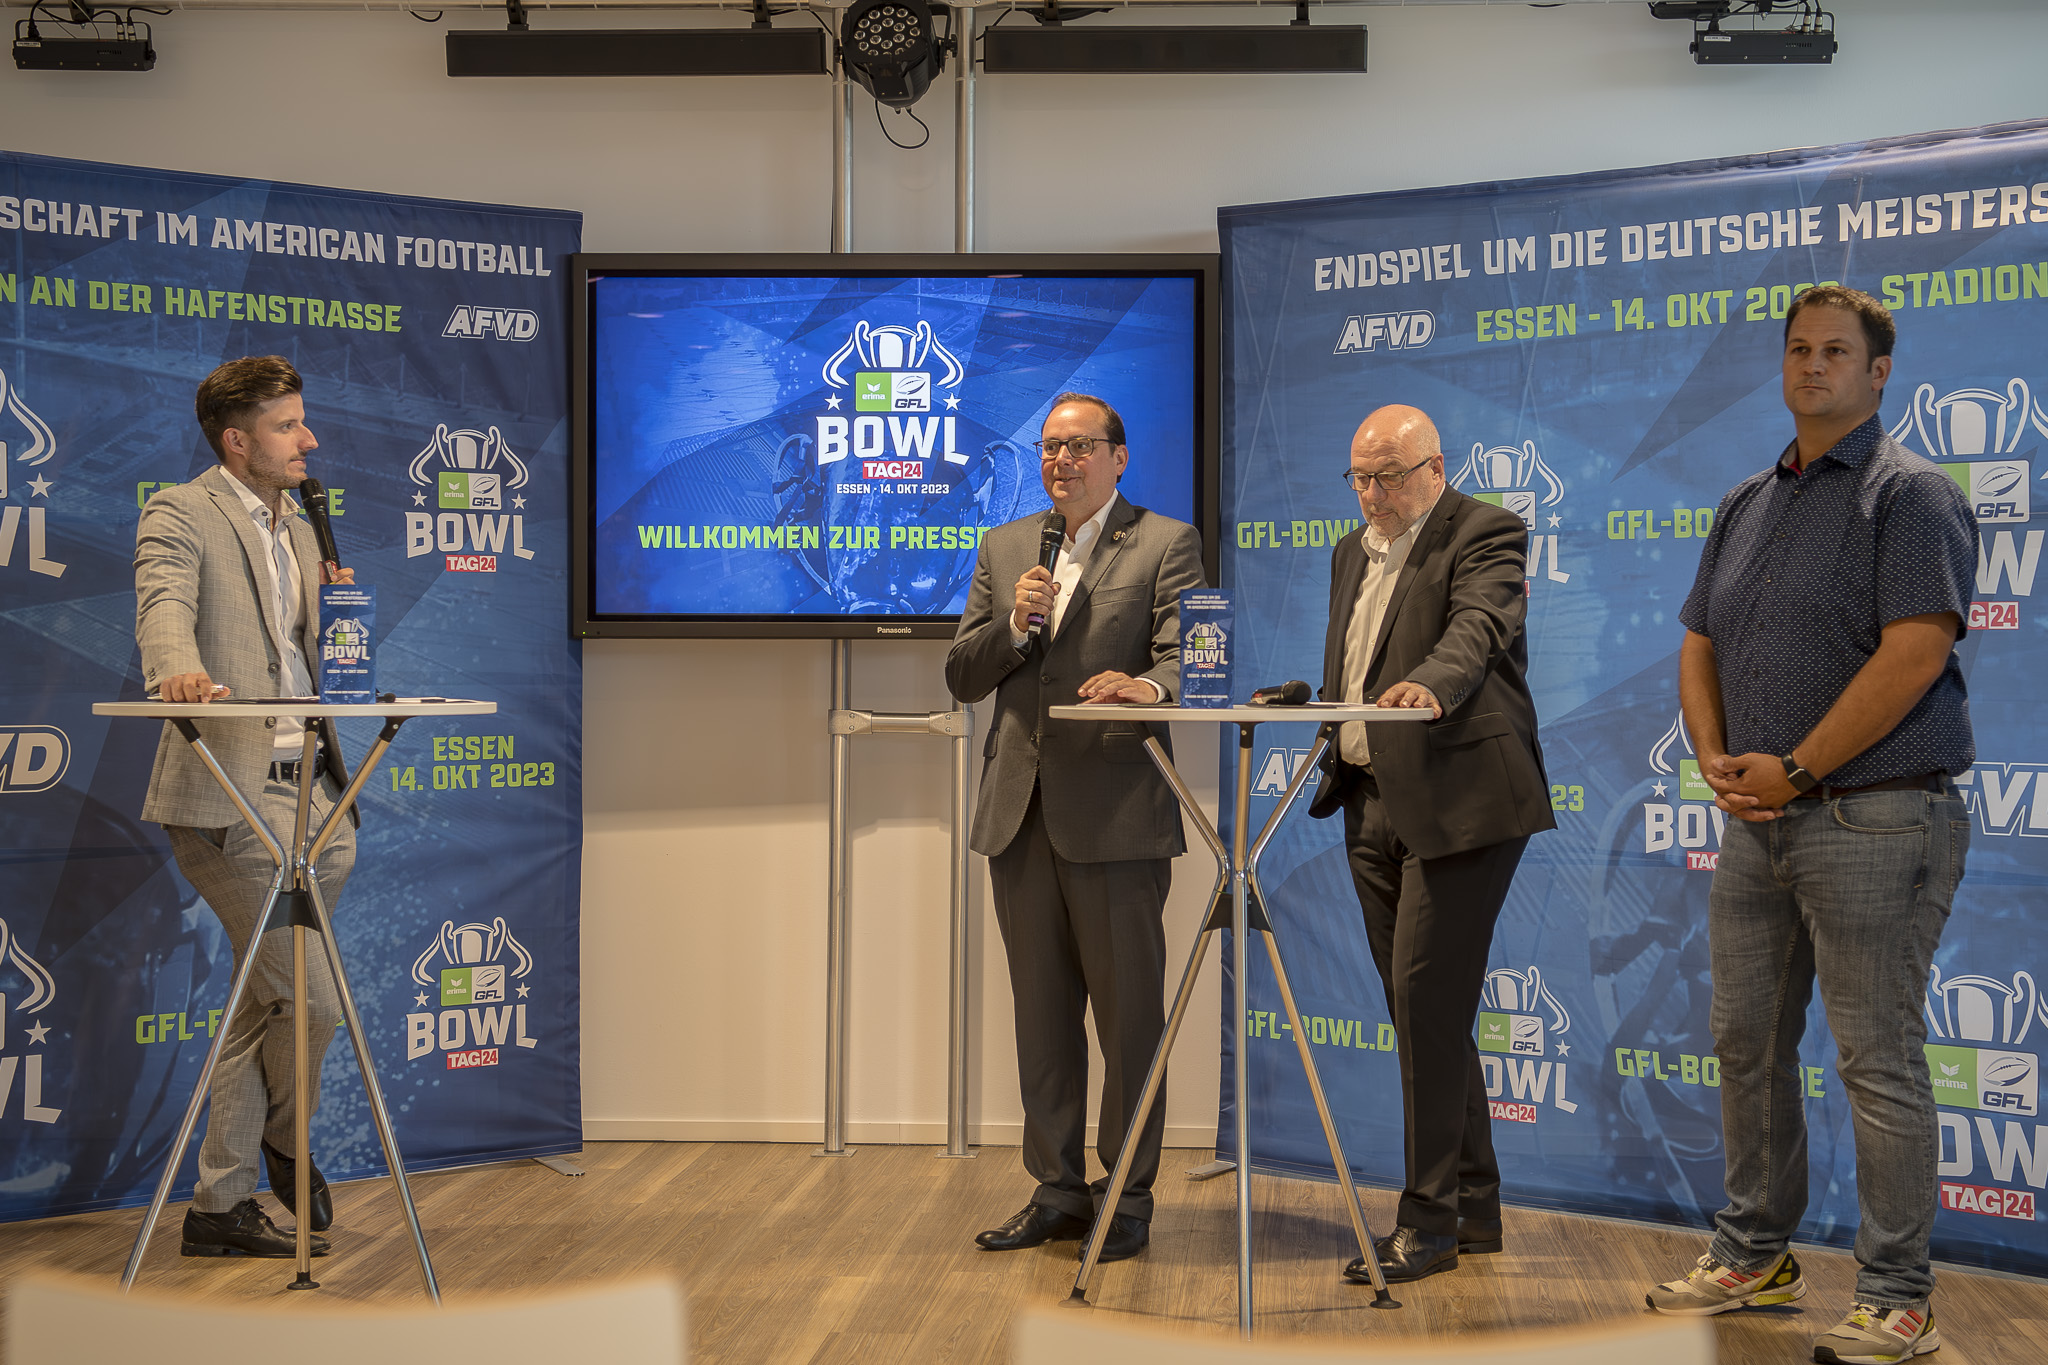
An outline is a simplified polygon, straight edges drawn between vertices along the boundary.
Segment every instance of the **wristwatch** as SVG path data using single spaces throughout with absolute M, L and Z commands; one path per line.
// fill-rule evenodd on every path
M 1786 778 L 1798 794 L 1803 796 L 1819 785 L 1819 779 L 1806 769 L 1789 752 L 1781 757 L 1781 761 L 1786 771 Z

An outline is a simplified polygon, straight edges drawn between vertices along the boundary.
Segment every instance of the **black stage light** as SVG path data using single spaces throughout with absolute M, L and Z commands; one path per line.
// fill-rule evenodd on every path
M 1652 0 L 1649 6 L 1652 17 L 1660 19 L 1692 20 L 1717 18 L 1729 14 L 1734 0 Z
M 33 19 L 17 23 L 12 55 L 18 70 L 105 71 L 150 71 L 157 61 L 148 24 L 116 22 L 113 36 L 51 37 L 39 34 Z
M 923 0 L 858 0 L 845 11 L 840 30 L 840 58 L 848 74 L 880 103 L 905 110 L 922 97 L 944 65 L 945 49 L 935 38 L 932 7 Z

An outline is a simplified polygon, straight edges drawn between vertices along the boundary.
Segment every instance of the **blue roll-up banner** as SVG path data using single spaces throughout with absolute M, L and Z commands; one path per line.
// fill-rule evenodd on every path
M 93 702 L 141 699 L 131 555 L 140 503 L 216 463 L 192 415 L 196 384 L 223 359 L 277 352 L 298 366 L 341 556 L 378 595 L 377 685 L 389 692 L 496 700 L 496 716 L 409 721 L 364 793 L 358 864 L 335 911 L 337 931 L 408 1166 L 430 1167 L 572 1149 L 579 1144 L 580 655 L 567 630 L 566 257 L 579 248 L 580 215 L 276 184 L 0 153 L 0 1021 L 0 1220 L 144 1202 L 162 1166 L 230 987 L 232 952 L 216 920 L 176 871 L 160 828 L 138 821 L 160 724 L 94 717 Z M 385 1169 L 366 1100 L 347 1046 L 330 1051 L 312 1141 L 323 1171 L 339 1179 Z M 341 725 L 352 765 L 378 729 L 367 719 Z
M 1557 829 L 1532 840 L 1495 935 L 1478 1031 L 1509 1202 L 1703 1226 L 1723 1201 L 1719 1071 L 1710 1030 L 1706 900 L 1724 821 L 1698 777 L 1675 693 L 1680 609 L 1722 494 L 1779 455 L 1793 433 L 1779 379 L 1783 317 L 1796 290 L 1828 280 L 1870 291 L 1894 310 L 1900 337 L 1882 418 L 1901 442 L 1947 469 L 1970 495 L 1983 535 L 1969 634 L 1961 645 L 1980 762 L 1959 779 L 1975 822 L 1967 872 L 1925 991 L 1929 1067 L 1942 1110 L 1937 1258 L 2038 1274 L 2048 1243 L 2038 1213 L 2048 1178 L 2039 1055 L 2048 1048 L 2048 941 L 2025 928 L 2048 872 L 2048 731 L 2038 699 L 2048 651 L 2033 599 L 2048 520 L 2034 509 L 2048 416 L 2048 121 L 1711 162 L 1224 210 L 1226 400 L 1224 581 L 1239 594 L 1240 662 L 1255 684 L 1320 676 L 1332 542 L 1360 525 L 1356 500 L 1340 481 L 1354 428 L 1377 405 L 1412 403 L 1435 417 L 1452 485 L 1517 512 L 1529 525 L 1527 635 Z M 1305 819 L 1305 792 L 1260 869 L 1321 1074 L 1359 1177 L 1399 1186 L 1403 1140 L 1394 1041 L 1342 853 L 1340 822 Z M 1271 973 L 1255 946 L 1249 1008 L 1253 1166 L 1273 1173 L 1332 1171 Z M 1812 1195 L 1801 1238 L 1847 1246 L 1858 1220 L 1850 1113 L 1818 1002 L 1804 1042 Z M 1252 819 L 1263 823 L 1313 739 L 1306 725 L 1259 729 Z M 1227 1064 L 1221 1146 L 1235 1147 Z

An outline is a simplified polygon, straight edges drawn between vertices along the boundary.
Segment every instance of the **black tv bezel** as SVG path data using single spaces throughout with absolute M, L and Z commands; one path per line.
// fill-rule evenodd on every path
M 1220 563 L 1220 455 L 1221 427 L 1219 255 L 1148 253 L 1100 254 L 826 254 L 577 253 L 570 257 L 571 329 L 570 631 L 574 639 L 951 639 L 958 629 L 959 614 L 874 617 L 764 615 L 607 615 L 594 612 L 593 516 L 591 278 L 612 274 L 687 276 L 778 274 L 825 276 L 1187 276 L 1195 279 L 1198 350 L 1195 399 L 1194 516 L 1207 582 L 1217 583 Z

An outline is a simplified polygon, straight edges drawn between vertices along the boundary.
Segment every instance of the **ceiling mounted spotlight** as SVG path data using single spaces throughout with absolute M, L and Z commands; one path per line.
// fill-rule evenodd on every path
M 1820 7 L 1819 0 L 1650 0 L 1649 9 L 1654 18 L 1691 21 L 1695 28 L 1690 50 L 1697 64 L 1830 64 L 1838 50 L 1832 14 Z M 1724 27 L 1723 20 L 1748 20 L 1747 26 Z M 1777 27 L 1777 14 L 1784 14 L 1791 22 Z
M 941 41 L 934 36 L 933 7 L 924 0 L 858 0 L 845 11 L 840 30 L 840 59 L 849 75 L 881 104 L 905 110 L 923 96 L 943 67 L 952 39 Z

